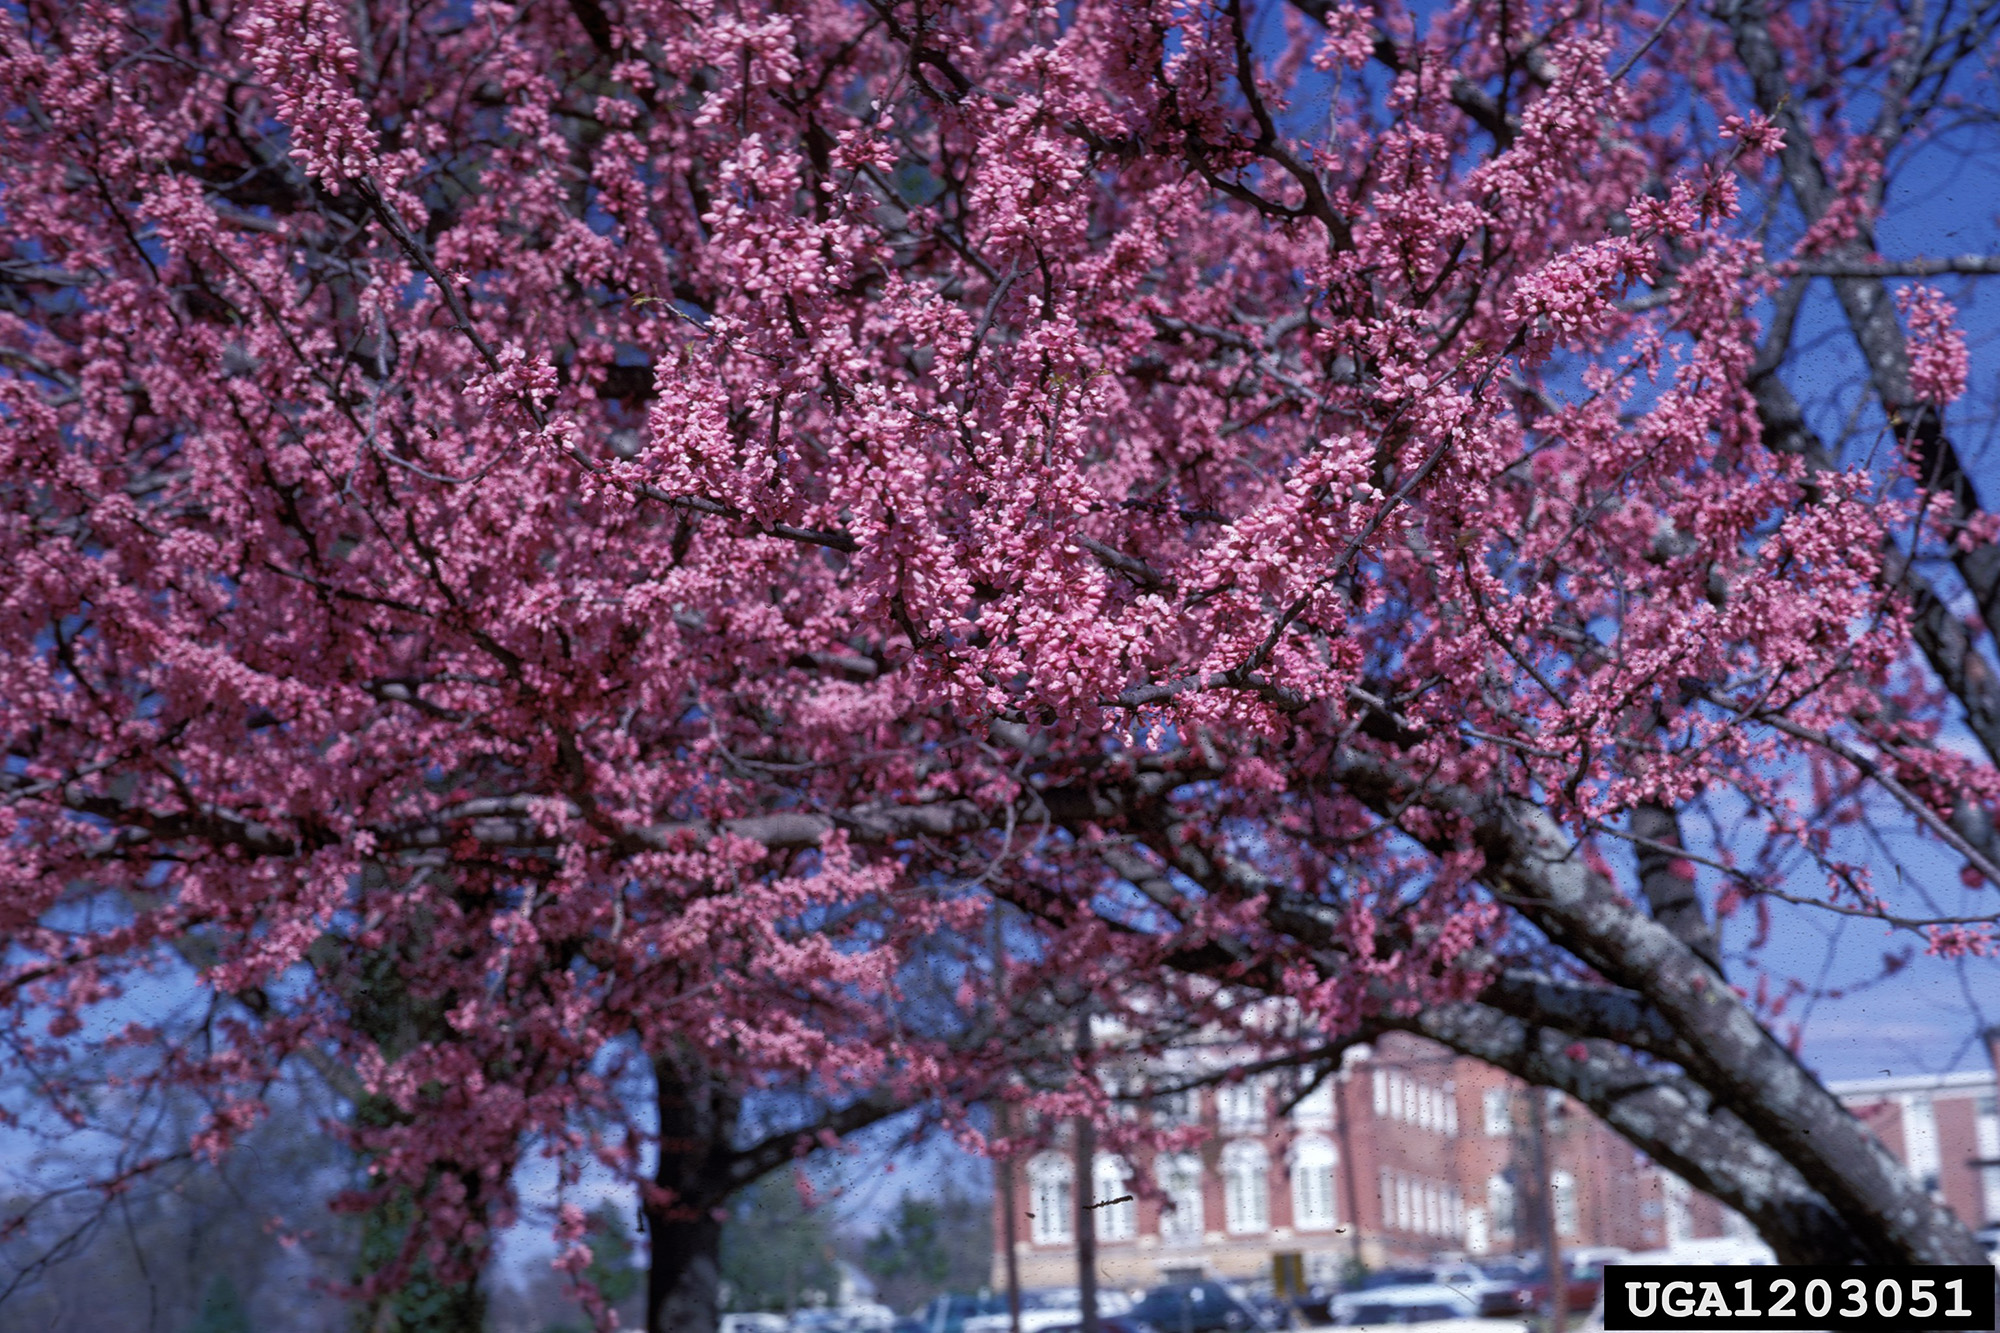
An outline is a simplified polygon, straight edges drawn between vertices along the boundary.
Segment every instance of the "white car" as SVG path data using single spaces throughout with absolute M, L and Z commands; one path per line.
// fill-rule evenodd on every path
M 1344 1294 L 1329 1304 L 1329 1315 L 1337 1324 L 1366 1327 L 1434 1322 L 1444 1320 L 1470 1319 L 1478 1317 L 1478 1304 L 1473 1295 L 1450 1286 L 1430 1283 L 1383 1287 Z
M 1624 1265 L 1654 1265 L 1658 1264 L 1714 1266 L 1767 1266 L 1776 1264 L 1776 1255 L 1768 1244 L 1753 1238 L 1717 1237 L 1681 1241 L 1665 1249 L 1624 1254 L 1606 1262 Z
M 719 1333 L 788 1333 L 788 1321 L 784 1315 L 772 1313 L 736 1313 L 723 1315 L 719 1323 Z
M 1082 1322 L 1081 1293 L 1075 1287 L 1040 1291 L 1025 1291 L 1021 1295 L 1020 1333 L 1042 1333 L 1046 1330 L 1078 1325 Z M 1010 1333 L 1011 1315 L 1003 1313 L 967 1317 L 963 1325 L 963 1333 Z M 1132 1302 L 1123 1291 L 1100 1288 L 1097 1298 L 1099 1316 L 1123 1315 L 1130 1310 Z
M 1521 1320 L 1501 1318 L 1458 1317 L 1449 1319 L 1423 1320 L 1404 1324 L 1378 1325 L 1374 1327 L 1393 1327 L 1396 1333 L 1531 1333 L 1530 1325 Z
M 802 1310 L 794 1314 L 789 1325 L 789 1333 L 887 1333 L 896 1320 L 890 1307 L 877 1304 L 860 1304 L 850 1306 Z

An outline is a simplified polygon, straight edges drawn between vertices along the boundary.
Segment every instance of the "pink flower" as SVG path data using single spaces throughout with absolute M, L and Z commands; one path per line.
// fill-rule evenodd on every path
M 1959 398 L 1965 391 L 1969 369 L 1969 356 L 1965 336 L 1956 321 L 1956 307 L 1935 288 L 1914 284 L 1897 292 L 1898 309 L 1906 322 L 1910 388 L 1915 397 L 1941 407 Z

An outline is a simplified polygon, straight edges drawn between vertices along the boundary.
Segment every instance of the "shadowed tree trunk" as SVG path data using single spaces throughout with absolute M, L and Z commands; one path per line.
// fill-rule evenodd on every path
M 647 1288 L 647 1328 L 650 1333 L 713 1333 L 718 1321 L 721 1231 L 720 1207 L 737 1186 L 732 1174 L 740 1098 L 686 1053 L 670 1053 L 654 1057 L 660 1137 L 654 1184 L 661 1193 L 646 1205 L 645 1218 L 651 1249 Z

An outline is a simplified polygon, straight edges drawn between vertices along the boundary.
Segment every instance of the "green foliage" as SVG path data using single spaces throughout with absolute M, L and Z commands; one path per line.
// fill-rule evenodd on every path
M 720 1261 L 726 1309 L 734 1311 L 778 1310 L 788 1312 L 812 1301 L 815 1293 L 829 1300 L 839 1287 L 832 1232 L 825 1215 L 805 1207 L 789 1172 L 776 1172 L 737 1196 L 721 1234 Z
M 618 1307 L 638 1290 L 643 1275 L 634 1265 L 635 1245 L 620 1213 L 609 1205 L 603 1205 L 590 1214 L 588 1240 L 594 1257 L 582 1276 L 597 1289 L 608 1305 Z
M 987 1284 L 992 1248 L 990 1205 L 985 1201 L 953 1191 L 934 1203 L 906 1195 L 901 1199 L 895 1220 L 868 1241 L 861 1254 L 861 1267 L 876 1280 L 881 1298 L 896 1309 L 912 1309 L 941 1292 L 977 1290 Z
M 409 1270 L 409 1278 L 399 1289 L 375 1301 L 356 1306 L 355 1327 L 368 1333 L 458 1333 L 483 1326 L 485 1301 L 475 1281 L 451 1283 L 438 1280 L 429 1263 L 420 1258 Z M 389 1266 L 400 1254 L 411 1227 L 419 1221 L 418 1204 L 408 1189 L 397 1189 L 367 1211 L 363 1218 L 358 1274 L 367 1274 Z
M 252 1333 L 252 1324 L 236 1285 L 227 1274 L 219 1274 L 210 1279 L 205 1289 L 201 1305 L 194 1322 L 188 1326 L 188 1333 Z

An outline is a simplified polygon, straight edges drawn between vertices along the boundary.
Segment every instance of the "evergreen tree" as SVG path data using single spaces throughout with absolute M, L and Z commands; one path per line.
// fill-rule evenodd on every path
M 216 1274 L 208 1283 L 195 1321 L 189 1327 L 189 1333 L 252 1333 L 252 1328 L 246 1308 L 233 1280 L 227 1274 Z
M 825 1215 L 808 1207 L 786 1172 L 767 1177 L 741 1195 L 732 1206 L 721 1237 L 721 1275 L 727 1291 L 726 1308 L 740 1311 L 779 1310 L 787 1312 L 820 1298 L 830 1299 L 839 1287 L 831 1230 Z

